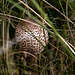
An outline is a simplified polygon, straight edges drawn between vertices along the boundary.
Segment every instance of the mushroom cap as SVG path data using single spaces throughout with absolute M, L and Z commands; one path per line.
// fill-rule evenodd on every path
M 25 18 L 25 20 L 29 21 L 29 22 L 23 21 L 18 23 L 17 27 L 15 28 L 15 37 L 16 37 L 16 42 L 19 42 L 17 43 L 20 48 L 22 50 L 33 53 L 33 54 L 38 54 L 38 53 L 41 53 L 44 50 L 44 47 L 43 46 L 46 46 L 46 44 L 48 44 L 48 33 L 47 30 L 43 29 L 44 28 L 39 25 L 28 18 Z M 31 21 L 32 23 L 30 23 Z M 44 45 L 42 46 L 42 44 Z M 39 39 L 37 40 L 37 39 Z M 39 42 L 39 41 L 41 41 Z M 42 42 L 40 43 L 40 42 Z M 41 43 L 43 43 L 41 44 Z M 39 41 L 38 41 L 39 40 Z

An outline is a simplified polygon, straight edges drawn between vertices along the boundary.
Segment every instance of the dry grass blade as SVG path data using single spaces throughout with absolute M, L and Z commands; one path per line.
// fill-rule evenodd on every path
M 75 24 L 66 16 L 62 13 L 56 8 L 45 0 L 42 0 L 46 3 L 58 12 L 62 15 L 70 22 L 74 25 L 75 28 Z

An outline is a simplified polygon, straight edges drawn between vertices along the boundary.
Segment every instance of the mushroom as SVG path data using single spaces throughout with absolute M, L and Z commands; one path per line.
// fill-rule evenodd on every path
M 18 42 L 18 46 L 20 47 L 20 51 L 21 50 L 32 53 L 32 54 L 36 55 L 40 53 L 44 50 L 44 47 L 42 46 L 46 46 L 48 43 L 48 34 L 47 30 L 43 29 L 43 27 L 35 22 L 30 18 L 25 18 L 25 21 L 23 21 L 19 22 L 15 29 L 15 32 L 16 42 Z M 37 64 L 37 59 L 35 59 L 34 57 L 32 58 L 33 64 Z M 36 75 L 36 72 L 32 72 L 32 74 L 30 75 Z M 37 69 L 36 65 L 34 68 Z M 27 57 L 26 54 L 25 57 Z

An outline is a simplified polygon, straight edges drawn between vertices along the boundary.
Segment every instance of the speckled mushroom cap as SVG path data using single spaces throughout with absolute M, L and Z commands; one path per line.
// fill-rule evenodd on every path
M 33 54 L 37 54 L 41 52 L 44 50 L 44 47 L 40 44 L 40 42 L 45 46 L 46 46 L 46 44 L 48 43 L 48 32 L 45 29 L 43 29 L 43 27 L 42 27 L 36 23 L 32 21 L 31 19 L 28 18 L 25 18 L 25 20 L 29 21 L 29 22 L 26 22 L 26 21 L 23 22 L 23 21 L 19 22 L 18 25 L 16 26 L 16 28 L 15 28 L 15 37 L 16 37 L 16 42 L 18 42 L 18 45 L 20 47 L 20 49 L 25 51 L 33 53 Z M 35 37 L 37 37 L 35 38 Z M 38 38 L 36 39 L 36 38 Z M 37 40 L 37 39 L 39 39 Z M 40 40 L 38 41 L 38 40 Z M 30 22 L 31 22 L 31 23 Z M 29 29 L 29 30 L 28 30 Z M 40 42 L 39 42 L 40 41 Z

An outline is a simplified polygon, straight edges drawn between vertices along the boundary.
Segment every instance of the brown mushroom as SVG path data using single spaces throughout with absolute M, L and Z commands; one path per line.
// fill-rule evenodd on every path
M 16 42 L 18 42 L 18 46 L 19 46 L 21 50 L 29 52 L 35 55 L 40 53 L 44 50 L 44 46 L 43 48 L 42 43 L 45 47 L 47 45 L 48 41 L 48 34 L 47 30 L 43 29 L 43 27 L 39 25 L 30 19 L 29 18 L 25 18 L 26 21 L 23 21 L 19 22 L 15 29 L 15 32 Z M 37 64 L 37 59 L 33 58 L 32 57 L 33 64 Z M 30 75 L 37 75 L 35 73 L 37 72 L 32 72 L 32 74 Z M 36 68 L 38 67 L 34 66 L 35 69 L 38 69 Z

